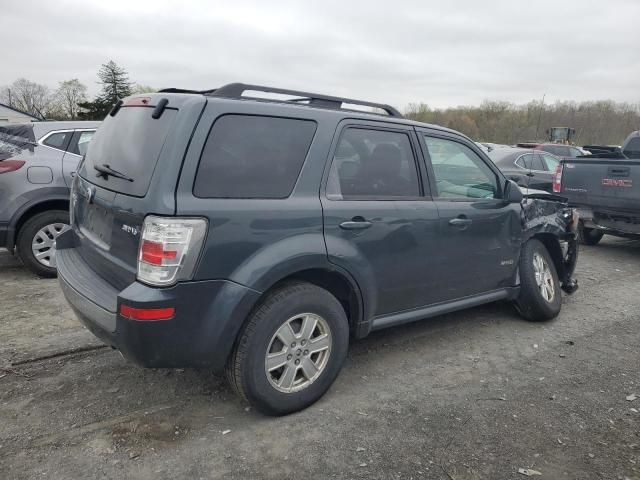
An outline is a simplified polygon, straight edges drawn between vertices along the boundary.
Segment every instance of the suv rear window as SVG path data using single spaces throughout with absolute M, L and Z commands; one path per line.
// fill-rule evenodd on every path
M 316 130 L 316 123 L 309 120 L 261 116 L 237 115 L 225 115 L 215 122 L 210 132 L 203 150 L 197 172 L 193 192 L 195 196 L 206 198 L 285 198 L 290 195 L 300 172 Z
M 152 119 L 153 107 L 122 107 L 114 117 L 107 116 L 91 140 L 80 172 L 81 176 L 92 183 L 113 191 L 129 195 L 141 197 L 145 196 L 166 137 L 177 113 L 176 109 L 166 109 L 159 119 Z M 104 166 L 104 164 L 134 180 L 120 179 L 114 176 L 98 177 L 93 166 Z

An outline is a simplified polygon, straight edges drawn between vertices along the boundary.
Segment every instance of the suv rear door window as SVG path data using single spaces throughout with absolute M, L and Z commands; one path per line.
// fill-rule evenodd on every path
M 53 148 L 61 150 L 65 150 L 70 138 L 73 134 L 72 130 L 65 132 L 59 132 L 53 133 L 47 136 L 42 142 L 42 144 L 47 146 Z
M 414 155 L 409 137 L 407 133 L 359 128 L 347 128 L 342 135 L 334 155 L 327 185 L 327 198 L 332 200 L 402 198 L 403 197 L 420 197 L 419 179 Z
M 87 151 L 89 143 L 94 135 L 95 131 L 80 131 L 76 133 L 76 137 L 73 138 L 71 143 L 68 149 L 68 152 L 81 156 L 85 155 Z
M 115 116 L 107 116 L 93 137 L 81 167 L 80 174 L 86 180 L 107 189 L 124 194 L 141 197 L 145 196 L 166 137 L 177 114 L 177 110 L 167 108 L 159 119 L 152 119 L 153 107 L 131 107 L 123 106 Z M 120 179 L 114 176 L 97 176 L 94 166 L 104 166 L 104 164 L 134 180 Z
M 193 190 L 194 196 L 204 198 L 286 198 L 291 194 L 298 177 L 316 131 L 316 122 L 308 120 L 262 116 L 255 116 L 230 114 L 219 118 L 214 124 L 209 134 L 200 159 Z
M 447 139 L 425 136 L 425 140 L 435 177 L 438 197 L 443 198 L 497 198 L 499 193 L 497 176 L 491 169 L 477 154 L 464 144 Z

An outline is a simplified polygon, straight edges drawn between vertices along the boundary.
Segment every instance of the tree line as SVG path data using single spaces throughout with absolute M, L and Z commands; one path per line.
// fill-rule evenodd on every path
M 545 131 L 550 127 L 565 126 L 576 129 L 574 143 L 581 145 L 590 144 L 620 144 L 631 131 L 640 129 L 640 103 L 622 103 L 609 100 L 579 102 L 561 101 L 549 105 L 537 100 L 521 105 L 500 101 L 486 101 L 477 106 L 462 106 L 439 109 L 430 107 L 424 103 L 410 104 L 404 114 L 414 120 L 445 126 L 461 132 L 478 141 L 511 144 L 526 141 L 537 141 L 546 139 Z M 76 78 L 60 82 L 56 89 L 21 78 L 0 89 L 0 102 L 43 119 L 58 120 L 72 119 L 93 120 L 102 120 L 116 101 L 131 94 L 157 91 L 151 87 L 132 82 L 126 70 L 111 60 L 100 66 L 97 75 L 101 91 L 90 101 L 87 95 L 87 87 Z
M 137 93 L 144 93 L 156 91 L 154 88 L 132 82 L 126 70 L 111 60 L 101 65 L 97 73 L 98 83 L 101 87 L 101 91 L 90 101 L 87 95 L 87 87 L 77 79 L 61 81 L 56 89 L 23 78 L 19 78 L 11 84 L 0 88 L 0 102 L 10 107 L 30 114 L 40 119 L 53 120 L 102 120 L 107 114 L 112 106 L 119 99 Z
M 409 105 L 405 113 L 407 117 L 424 122 L 440 125 L 460 131 L 476 141 L 499 143 L 511 145 L 520 142 L 545 140 L 547 128 L 567 126 L 576 130 L 573 142 L 578 145 L 599 144 L 620 145 L 629 133 L 640 129 L 640 103 L 624 103 L 607 100 L 581 102 L 559 101 L 552 104 L 545 104 L 540 101 L 534 101 L 521 105 L 499 101 L 486 101 L 478 106 L 464 106 L 440 109 L 433 109 L 423 103 Z

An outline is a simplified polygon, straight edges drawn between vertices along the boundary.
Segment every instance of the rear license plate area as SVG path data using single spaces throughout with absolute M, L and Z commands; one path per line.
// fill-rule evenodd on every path
M 108 210 L 96 204 L 90 204 L 86 206 L 83 218 L 79 226 L 81 233 L 95 243 L 104 249 L 108 249 L 111 242 L 113 219 L 113 214 Z

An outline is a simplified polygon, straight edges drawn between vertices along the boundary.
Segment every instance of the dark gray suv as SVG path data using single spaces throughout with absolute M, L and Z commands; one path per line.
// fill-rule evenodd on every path
M 13 252 L 15 247 L 25 266 L 41 276 L 55 276 L 56 270 L 51 264 L 52 248 L 55 237 L 68 223 L 68 213 L 69 195 L 72 178 L 99 123 L 78 121 L 58 122 L 49 121 L 20 124 L 0 124 L 0 246 Z
M 284 414 L 309 406 L 329 388 L 342 367 L 350 339 L 364 338 L 371 331 L 497 300 L 512 300 L 524 318 L 540 322 L 557 316 L 561 306 L 561 288 L 571 293 L 577 286 L 571 278 L 577 255 L 573 211 L 553 195 L 524 198 L 469 138 L 449 129 L 405 120 L 393 107 L 322 95 L 232 83 L 216 90 L 201 92 L 172 89 L 118 101 L 96 134 L 73 182 L 70 229 L 58 236 L 56 257 L 61 288 L 80 320 L 100 338 L 134 362 L 149 367 L 212 367 L 225 370 L 232 386 L 257 409 L 268 414 Z M 273 98 L 254 98 L 264 91 Z

